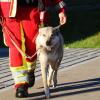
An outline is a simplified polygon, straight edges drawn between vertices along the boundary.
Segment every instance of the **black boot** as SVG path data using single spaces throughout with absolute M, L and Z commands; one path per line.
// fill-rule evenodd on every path
M 27 88 L 23 85 L 24 86 L 19 86 L 21 87 L 17 88 L 16 92 L 16 96 L 17 98 L 21 98 L 28 97 L 28 89 L 25 89 Z
M 29 87 L 32 87 L 34 85 L 35 81 L 35 79 L 34 70 L 30 71 L 28 73 L 29 84 Z

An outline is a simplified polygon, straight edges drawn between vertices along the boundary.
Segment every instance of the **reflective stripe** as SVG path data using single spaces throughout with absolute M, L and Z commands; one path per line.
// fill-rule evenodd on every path
M 17 82 L 15 83 L 16 85 L 19 84 L 28 84 L 30 82 L 26 82 L 25 81 L 21 82 Z
M 66 4 L 62 1 L 60 2 L 55 6 L 57 10 L 62 8 L 65 7 Z
M 16 67 L 10 67 L 10 69 L 13 73 L 14 72 L 22 70 L 27 70 L 27 66 L 20 66 Z
M 24 32 L 22 24 L 22 22 L 20 22 L 20 30 L 22 42 L 22 50 L 25 55 L 25 49 L 26 51 L 25 45 L 25 41 Z M 27 66 L 26 59 L 25 57 L 22 57 L 23 61 L 23 65 L 26 66 Z
M 11 0 L 0 0 L 0 2 L 11 2 Z
M 12 75 L 14 79 L 15 83 L 16 84 L 26 82 L 24 83 L 28 83 L 28 77 L 27 72 L 28 74 L 27 68 L 23 67 L 25 66 L 20 66 L 18 67 L 10 67 L 11 71 L 12 71 Z
M 16 77 L 12 76 L 14 77 L 15 84 L 24 83 L 29 83 L 28 78 L 27 76 L 21 77 Z
M 10 0 L 11 2 L 9 14 L 9 17 L 15 17 L 17 8 L 17 0 Z
M 23 61 L 23 66 L 26 66 L 27 68 L 27 70 L 35 69 L 36 65 L 36 61 L 32 62 L 26 62 L 26 58 L 24 57 L 22 57 Z M 22 24 L 22 22 L 20 22 L 20 29 L 21 33 L 22 45 L 22 50 L 25 55 L 26 46 L 25 48 L 25 39 L 24 32 Z
M 19 71 L 18 71 L 14 72 L 16 71 L 12 72 L 14 77 L 16 78 L 20 78 L 26 76 L 27 76 L 27 70 L 21 70 Z
M 28 70 L 35 70 L 36 66 L 36 61 L 32 62 L 27 62 L 27 64 Z

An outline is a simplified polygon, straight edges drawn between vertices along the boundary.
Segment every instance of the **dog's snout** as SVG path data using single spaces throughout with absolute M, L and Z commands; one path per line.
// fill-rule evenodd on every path
M 47 41 L 46 44 L 48 46 L 52 43 L 49 41 Z

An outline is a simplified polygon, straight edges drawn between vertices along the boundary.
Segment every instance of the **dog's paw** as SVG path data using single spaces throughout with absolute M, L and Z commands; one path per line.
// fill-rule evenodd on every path
M 45 91 L 45 95 L 46 99 L 49 99 L 50 98 L 50 94 L 49 89 Z

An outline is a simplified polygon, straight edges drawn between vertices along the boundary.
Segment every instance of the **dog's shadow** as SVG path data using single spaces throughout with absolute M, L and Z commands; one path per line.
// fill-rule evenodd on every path
M 54 89 L 51 88 L 50 92 L 51 90 L 51 95 L 50 99 L 54 98 L 63 97 L 67 96 L 80 94 L 85 93 L 97 91 L 100 91 L 100 78 L 96 78 L 92 79 L 82 80 L 80 81 L 72 82 L 60 84 L 59 83 L 55 89 Z M 32 100 L 34 99 L 31 99 L 33 97 L 35 97 L 34 100 L 40 100 L 44 100 L 45 99 L 44 92 L 39 92 L 35 93 L 30 94 L 29 98 L 30 97 L 31 98 L 28 100 Z

